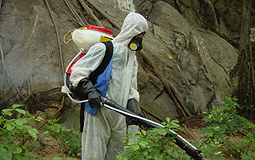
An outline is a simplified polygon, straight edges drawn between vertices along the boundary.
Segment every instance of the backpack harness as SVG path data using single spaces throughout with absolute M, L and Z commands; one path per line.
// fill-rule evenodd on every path
M 100 65 L 90 74 L 89 79 L 97 90 L 102 96 L 106 96 L 105 95 L 108 85 L 109 82 L 112 65 L 111 60 L 112 60 L 113 50 L 113 45 L 111 41 L 106 41 L 108 42 L 101 42 L 105 44 L 106 48 L 105 56 L 104 57 Z M 80 129 L 81 133 L 83 131 L 84 121 L 84 115 L 85 109 L 89 114 L 94 115 L 99 108 L 96 106 L 93 107 L 93 108 L 89 106 L 88 102 L 83 102 L 82 104 L 81 102 L 80 119 Z M 68 69 L 66 73 L 66 78 L 67 86 L 71 86 L 70 77 L 71 73 L 71 69 L 74 64 L 81 58 L 85 55 L 85 53 L 81 53 L 79 56 L 79 59 L 72 63 Z

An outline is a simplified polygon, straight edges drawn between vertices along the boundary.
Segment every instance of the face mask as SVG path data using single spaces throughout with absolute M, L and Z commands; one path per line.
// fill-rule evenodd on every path
M 128 45 L 129 48 L 133 51 L 140 51 L 142 48 L 142 37 L 139 38 L 133 37 Z

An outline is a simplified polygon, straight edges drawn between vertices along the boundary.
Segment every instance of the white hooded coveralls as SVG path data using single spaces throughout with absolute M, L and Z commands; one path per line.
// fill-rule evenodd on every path
M 130 40 L 135 36 L 147 30 L 149 28 L 145 18 L 141 15 L 137 13 L 131 12 L 125 17 L 120 33 L 112 40 L 113 44 L 112 69 L 109 84 L 106 92 L 106 96 L 121 106 L 126 107 L 128 99 L 135 98 L 139 103 L 139 94 L 137 90 L 137 75 L 138 65 L 135 54 L 135 51 L 131 51 L 128 47 Z M 124 149 L 122 140 L 126 132 L 126 124 L 125 117 L 118 113 L 103 107 L 101 107 L 94 116 L 91 115 L 85 112 L 84 126 L 82 136 L 82 160 L 89 160 L 90 158 L 106 160 L 114 160 L 118 154 L 123 153 Z M 106 49 L 105 45 L 101 43 L 98 43 L 91 47 L 85 56 L 78 61 L 72 68 L 72 72 L 70 79 L 74 86 L 76 86 L 83 77 L 89 77 L 90 73 L 94 71 L 99 66 L 103 59 Z

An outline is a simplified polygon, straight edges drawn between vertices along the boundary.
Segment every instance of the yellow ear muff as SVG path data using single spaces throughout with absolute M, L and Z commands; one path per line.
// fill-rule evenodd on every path
M 132 51 L 136 51 L 138 47 L 136 43 L 131 43 L 130 42 L 129 47 Z

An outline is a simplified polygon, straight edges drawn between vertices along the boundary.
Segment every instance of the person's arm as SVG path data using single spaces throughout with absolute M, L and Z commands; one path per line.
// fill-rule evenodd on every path
M 70 78 L 70 80 L 73 86 L 76 88 L 81 79 L 86 78 L 88 78 L 91 72 L 93 72 L 101 63 L 104 57 L 106 49 L 105 45 L 102 43 L 97 43 L 91 47 L 85 56 L 84 56 L 76 62 L 72 68 L 72 72 Z
M 73 94 L 82 99 L 88 99 L 88 101 L 91 107 L 96 106 L 100 107 L 102 105 L 101 96 L 97 91 L 93 85 L 89 78 L 89 76 L 101 63 L 104 57 L 106 48 L 105 49 L 105 45 L 101 43 L 102 44 L 97 44 L 91 47 L 91 48 L 84 57 L 83 57 L 78 61 L 75 64 L 72 68 L 72 72 L 70 77 L 70 81 L 71 81 L 73 86 L 74 86 L 72 90 Z
M 138 63 L 136 59 L 136 57 L 135 57 L 133 69 L 132 75 L 131 84 L 129 92 L 129 96 L 128 99 L 134 99 L 138 102 L 139 102 L 140 96 L 139 97 L 139 92 L 137 90 L 137 77 L 138 67 Z
M 132 74 L 131 85 L 130 87 L 128 100 L 127 104 L 127 108 L 135 113 L 139 114 L 139 112 L 140 114 L 138 105 L 139 103 L 139 92 L 137 90 L 137 80 L 138 64 L 136 58 L 135 58 L 133 70 Z

